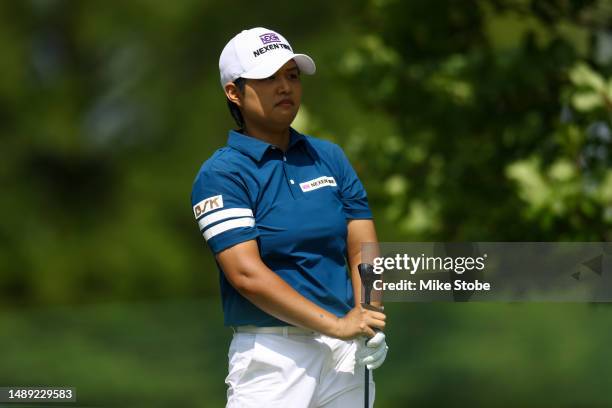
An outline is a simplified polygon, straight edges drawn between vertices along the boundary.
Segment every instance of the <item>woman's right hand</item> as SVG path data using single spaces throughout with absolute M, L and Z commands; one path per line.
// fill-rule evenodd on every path
M 374 329 L 384 330 L 385 326 L 386 315 L 384 313 L 372 310 L 365 309 L 361 304 L 358 304 L 343 317 L 338 319 L 335 338 L 336 337 L 340 339 L 347 340 L 362 336 L 369 338 L 373 337 L 375 333 Z

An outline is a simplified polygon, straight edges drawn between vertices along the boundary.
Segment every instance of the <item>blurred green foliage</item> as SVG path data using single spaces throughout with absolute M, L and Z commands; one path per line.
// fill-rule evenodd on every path
M 9 351 L 0 366 L 0 384 L 60 381 L 77 384 L 89 403 L 140 406 L 214 406 L 222 404 L 224 365 L 228 334 L 221 331 L 217 268 L 192 218 L 189 198 L 192 180 L 202 162 L 224 144 L 231 121 L 218 80 L 217 58 L 226 41 L 244 27 L 265 26 L 282 32 L 297 50 L 306 52 L 317 61 L 317 75 L 303 78 L 305 96 L 294 128 L 338 143 L 345 149 L 368 191 L 381 241 L 596 241 L 612 239 L 612 4 L 604 0 L 381 0 L 288 2 L 152 1 L 101 2 L 56 0 L 0 1 L 0 178 L 3 188 L 0 206 L 0 303 L 6 311 L 0 318 L 0 349 Z M 605 306 L 403 305 L 389 307 L 391 352 L 387 365 L 377 372 L 379 406 L 495 405 L 507 389 L 513 393 L 506 406 L 607 406 L 610 400 L 598 385 L 611 374 L 606 366 L 609 314 Z M 209 298 L 191 302 L 73 307 L 90 303 L 153 301 Z M 149 387 L 168 397 L 157 402 L 143 397 Z M 29 307 L 71 306 L 62 313 Z M 70 356 L 63 366 L 54 351 Z M 209 405 L 198 397 L 198 390 L 207 392 Z M 400 344 L 411 345 L 402 356 Z
M 595 241 L 611 239 L 612 205 L 609 194 L 612 158 L 610 131 L 612 86 L 610 58 L 604 63 L 596 64 L 596 45 L 603 43 L 610 47 L 610 34 L 599 35 L 598 24 L 610 23 L 611 9 L 609 2 L 581 1 L 437 1 L 435 13 L 429 1 L 374 1 L 360 14 L 365 26 L 353 47 L 344 53 L 338 70 L 352 88 L 354 97 L 372 114 L 385 117 L 390 124 L 386 129 L 365 132 L 376 137 L 353 136 L 347 143 L 359 145 L 354 153 L 374 206 L 398 226 L 395 238 L 469 241 L 488 240 Z

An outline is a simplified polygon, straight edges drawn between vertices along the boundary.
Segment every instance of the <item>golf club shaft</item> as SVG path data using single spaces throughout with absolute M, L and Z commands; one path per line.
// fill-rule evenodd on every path
M 366 366 L 365 371 L 365 375 L 364 402 L 364 406 L 365 408 L 369 408 L 369 370 Z

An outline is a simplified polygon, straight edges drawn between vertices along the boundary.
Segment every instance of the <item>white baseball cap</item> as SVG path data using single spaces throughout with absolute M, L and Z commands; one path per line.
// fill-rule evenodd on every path
M 266 28 L 258 27 L 247 30 L 244 30 L 232 38 L 226 45 L 220 55 L 219 65 L 222 88 L 227 83 L 235 80 L 239 77 L 253 79 L 262 79 L 271 76 L 287 62 L 293 59 L 302 73 L 309 74 L 314 74 L 316 70 L 315 62 L 308 56 L 304 54 L 295 54 L 287 40 L 278 33 Z

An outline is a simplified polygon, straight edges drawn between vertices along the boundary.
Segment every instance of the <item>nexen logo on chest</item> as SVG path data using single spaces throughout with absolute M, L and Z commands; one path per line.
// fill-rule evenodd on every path
M 203 200 L 196 204 L 193 208 L 194 214 L 196 219 L 205 214 L 215 209 L 222 208 L 223 206 L 223 202 L 222 195 L 218 195 L 216 196 L 210 197 Z
M 302 183 L 300 183 L 300 187 L 303 192 L 309 192 L 326 186 L 335 187 L 337 186 L 336 182 L 334 178 L 329 176 L 324 176 Z

